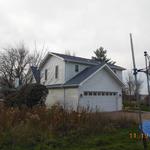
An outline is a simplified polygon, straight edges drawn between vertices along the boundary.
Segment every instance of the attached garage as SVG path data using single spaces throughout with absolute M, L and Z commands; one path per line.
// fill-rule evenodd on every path
M 85 107 L 89 107 L 91 111 L 95 110 L 100 111 L 115 111 L 120 110 L 119 105 L 119 100 L 120 94 L 119 96 L 117 92 L 112 92 L 96 91 L 84 91 L 83 94 L 80 99 L 80 106 Z
M 86 79 L 81 83 L 79 88 L 80 94 L 79 105 L 82 109 L 82 107 L 90 108 L 90 110 L 95 111 L 95 110 L 102 111 L 117 111 L 122 110 L 122 93 L 121 88 L 123 84 L 116 78 L 115 73 L 114 73 L 106 66 L 97 71 L 96 73 L 91 75 L 90 77 Z

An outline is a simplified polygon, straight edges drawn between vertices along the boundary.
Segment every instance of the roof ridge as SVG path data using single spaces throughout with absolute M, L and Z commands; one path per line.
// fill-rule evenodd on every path
M 60 55 L 64 55 L 65 56 L 78 58 L 83 59 L 91 60 L 95 61 L 95 60 L 88 58 L 76 56 L 64 54 L 62 53 L 50 52 L 53 54 Z
M 70 58 L 71 60 L 72 58 L 72 62 L 74 58 L 74 61 L 79 62 L 81 61 L 83 63 L 85 60 L 85 63 L 89 63 L 95 65 L 101 64 L 103 62 L 100 62 L 91 58 L 87 58 L 75 56 L 67 55 L 68 54 L 63 54 L 59 53 L 51 52 L 52 54 L 56 55 L 65 59 L 69 59 L 68 60 L 71 61 Z M 107 64 L 111 67 L 116 67 L 116 69 L 125 70 L 126 70 L 126 69 L 120 66 L 114 64 L 106 63 Z M 79 58 L 80 60 L 78 60 Z M 64 58 L 65 57 L 67 58 Z

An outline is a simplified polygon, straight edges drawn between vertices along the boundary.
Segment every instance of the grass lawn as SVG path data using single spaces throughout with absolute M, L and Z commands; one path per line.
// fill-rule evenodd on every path
M 73 133 L 67 136 L 63 137 L 55 138 L 55 137 L 48 139 L 45 141 L 40 141 L 34 145 L 29 145 L 26 147 L 19 145 L 9 146 L 11 145 L 6 145 L 5 148 L 3 146 L 3 150 L 9 149 L 14 150 L 58 150 L 142 150 L 143 148 L 142 142 L 140 140 L 134 139 L 130 139 L 129 137 L 129 133 L 132 132 L 134 133 L 135 132 L 137 133 L 138 131 L 134 129 L 120 129 L 111 133 L 106 133 L 88 136 L 84 135 L 85 136 L 75 133 L 77 134 L 73 134 Z
M 150 112 L 150 106 L 142 105 L 141 104 L 141 109 L 142 111 L 146 111 Z
M 138 110 L 138 108 L 136 103 L 134 100 L 134 103 L 132 102 L 133 103 L 127 102 L 124 103 L 125 110 Z M 140 104 L 140 107 L 142 111 L 146 111 L 150 112 L 150 106 L 149 106 L 145 104 Z
M 57 145 L 54 149 L 59 149 L 70 150 L 68 149 L 75 150 L 142 150 L 143 148 L 142 142 L 140 140 L 132 139 L 129 138 L 129 133 L 132 132 L 137 132 L 136 130 L 122 129 L 119 130 L 113 133 L 110 133 L 98 135 L 88 136 L 82 137 L 82 136 L 77 138 L 75 137 L 69 137 L 69 136 L 60 140 L 61 148 Z

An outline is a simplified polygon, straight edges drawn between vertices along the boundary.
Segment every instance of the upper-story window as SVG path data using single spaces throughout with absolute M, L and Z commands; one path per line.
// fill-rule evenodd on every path
M 79 65 L 75 65 L 75 72 L 78 72 L 79 70 Z
M 58 65 L 56 65 L 55 68 L 55 79 L 59 78 L 58 77 Z
M 47 80 L 47 69 L 45 69 L 45 80 Z

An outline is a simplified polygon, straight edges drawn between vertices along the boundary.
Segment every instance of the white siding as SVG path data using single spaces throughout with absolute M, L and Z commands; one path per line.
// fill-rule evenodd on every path
M 62 84 L 64 83 L 65 69 L 65 62 L 62 60 L 54 56 L 50 56 L 50 57 L 42 68 L 41 71 L 41 83 L 46 85 L 57 84 Z M 59 78 L 55 79 L 55 66 L 58 65 L 58 77 Z M 47 79 L 45 82 L 45 69 L 47 69 Z
M 82 107 L 89 107 L 93 109 L 97 109 L 96 108 L 100 109 L 100 111 L 117 111 L 122 109 L 122 97 L 118 95 L 122 94 L 121 86 L 116 82 L 116 81 L 110 74 L 106 69 L 103 69 L 98 72 L 91 78 L 88 80 L 80 87 L 79 92 L 79 93 L 83 95 L 80 97 L 79 104 Z M 84 91 L 100 91 L 113 92 L 117 92 L 118 94 L 114 96 L 84 96 Z
M 120 80 L 122 81 L 122 71 L 120 70 L 116 70 L 116 73 Z
M 78 88 L 65 88 L 60 89 L 49 89 L 49 93 L 46 100 L 46 105 L 51 106 L 55 104 L 59 104 L 58 103 L 63 106 L 65 106 L 66 109 L 70 109 L 77 110 L 78 102 Z
M 66 100 L 65 98 L 66 108 L 69 109 L 77 110 L 79 96 L 78 95 L 78 88 L 69 88 L 65 90 L 65 96 Z
M 121 70 L 113 69 L 112 69 L 114 72 L 118 77 L 122 82 L 122 71 Z
M 66 62 L 65 65 L 65 81 L 68 81 L 69 80 L 82 71 L 89 66 L 86 65 L 75 63 Z M 75 72 L 75 65 L 78 65 L 79 67 L 79 71 L 77 72 Z

